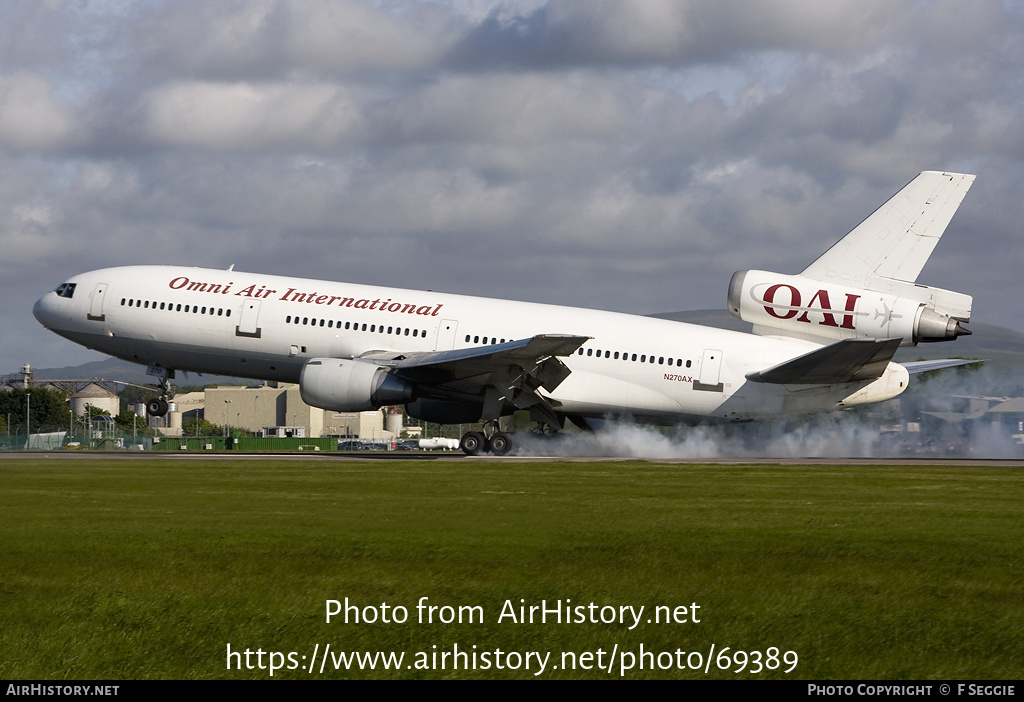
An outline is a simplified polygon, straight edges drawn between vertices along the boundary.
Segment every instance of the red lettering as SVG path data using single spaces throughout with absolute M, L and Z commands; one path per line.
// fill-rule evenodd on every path
M 857 301 L 861 296 L 850 293 L 846 293 L 847 303 L 846 301 L 845 311 L 851 313 L 843 316 L 843 323 L 840 328 L 849 329 L 855 329 L 853 318 L 853 314 Z
M 846 302 L 845 311 L 851 313 L 843 316 L 843 325 L 837 323 L 827 291 L 820 288 L 809 302 L 807 307 L 813 307 L 817 300 L 820 309 L 808 311 L 817 311 L 823 313 L 823 319 L 819 324 L 823 326 L 827 326 L 848 329 L 854 329 L 853 320 L 853 313 L 859 296 L 851 293 L 846 293 Z M 796 320 L 809 323 L 808 312 L 807 310 Z
M 799 307 L 801 302 L 801 297 L 800 293 L 794 286 L 786 284 L 776 284 L 769 287 L 765 292 L 763 299 L 765 303 L 764 308 L 768 314 L 779 319 L 790 319 L 797 315 L 797 309 L 788 310 L 783 316 L 779 314 L 770 306 L 775 302 L 774 298 L 777 291 L 783 287 L 789 289 L 791 296 L 789 306 L 795 307 Z
M 821 311 L 823 314 L 823 319 L 819 324 L 825 326 L 838 327 L 839 325 L 831 312 L 831 304 L 826 290 L 820 289 L 814 295 L 807 306 L 812 308 L 817 300 L 822 309 L 814 311 Z M 806 311 L 796 320 L 809 323 L 808 312 Z

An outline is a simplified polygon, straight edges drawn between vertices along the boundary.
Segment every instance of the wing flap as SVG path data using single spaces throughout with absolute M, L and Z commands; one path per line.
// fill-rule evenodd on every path
M 882 375 L 900 344 L 901 339 L 875 340 L 877 339 L 845 339 L 815 350 L 768 369 L 747 374 L 746 378 L 751 381 L 778 384 L 830 384 L 855 382 L 878 379 Z

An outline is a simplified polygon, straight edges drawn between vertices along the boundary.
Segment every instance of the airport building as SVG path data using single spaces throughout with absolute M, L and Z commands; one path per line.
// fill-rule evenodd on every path
M 398 439 L 402 430 L 400 414 L 379 410 L 364 412 L 335 412 L 312 407 L 302 401 L 298 385 L 280 384 L 277 388 L 267 385 L 251 387 L 225 385 L 207 388 L 203 391 L 178 395 L 173 400 L 171 410 L 158 428 L 161 433 L 168 436 L 181 436 L 183 419 L 186 423 L 189 417 L 201 416 L 211 423 L 267 437 L 293 437 L 308 438 L 331 437 L 386 441 Z

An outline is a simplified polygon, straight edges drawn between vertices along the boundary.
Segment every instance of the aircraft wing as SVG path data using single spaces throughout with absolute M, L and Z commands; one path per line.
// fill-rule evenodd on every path
M 533 367 L 553 361 L 564 368 L 564 364 L 553 357 L 572 355 L 589 337 L 562 335 L 539 335 L 530 338 L 474 348 L 412 353 L 375 353 L 363 355 L 360 359 L 369 360 L 394 368 L 394 375 L 419 383 L 440 383 L 469 378 L 509 367 Z M 548 390 L 552 390 L 570 373 L 565 368 L 565 374 Z
M 815 350 L 765 370 L 750 373 L 745 376 L 749 381 L 779 384 L 825 384 L 846 383 L 877 379 L 882 375 L 900 344 L 901 339 L 878 340 L 874 339 L 850 338 Z
M 556 357 L 571 355 L 591 337 L 567 335 L 539 335 L 530 338 L 473 348 L 403 354 L 394 352 L 364 354 L 360 359 L 391 367 L 392 374 L 423 387 L 431 387 L 449 392 L 482 393 L 485 411 L 497 416 L 502 405 L 510 404 L 519 409 L 530 409 L 556 422 L 552 402 L 536 393 L 541 387 L 551 393 L 572 372 Z

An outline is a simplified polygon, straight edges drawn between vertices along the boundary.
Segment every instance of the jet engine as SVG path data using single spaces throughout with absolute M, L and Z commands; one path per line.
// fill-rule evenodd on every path
M 754 332 L 763 335 L 779 334 L 804 338 L 823 337 L 829 339 L 860 337 L 883 339 L 903 338 L 902 345 L 950 340 L 972 333 L 960 324 L 970 319 L 972 297 L 961 293 L 881 277 L 862 282 L 861 287 L 817 280 L 803 276 L 784 275 L 763 271 L 750 270 L 734 273 L 729 287 L 728 308 L 733 315 L 755 325 Z
M 388 368 L 366 361 L 331 358 L 314 358 L 304 365 L 300 379 L 300 394 L 304 402 L 312 406 L 340 412 L 352 412 L 373 410 L 383 406 L 404 404 L 413 400 L 415 395 L 415 385 L 390 373 Z

